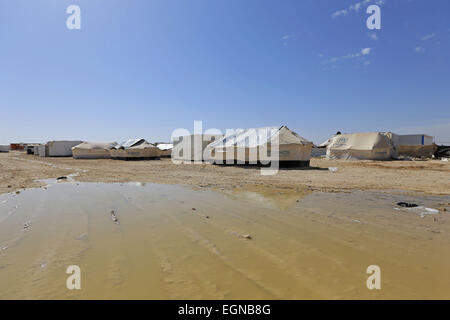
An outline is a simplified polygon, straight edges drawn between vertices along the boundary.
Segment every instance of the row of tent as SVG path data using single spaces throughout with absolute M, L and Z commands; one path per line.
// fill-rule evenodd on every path
M 122 160 L 133 159 L 156 159 L 162 157 L 170 157 L 171 151 L 171 144 L 153 144 L 148 142 L 144 139 L 129 139 L 120 144 L 116 142 L 95 142 L 73 141 L 50 141 L 45 144 L 28 145 L 24 148 L 28 154 L 34 154 L 43 157 L 72 157 L 76 159 L 109 159 L 109 158 Z
M 437 146 L 434 142 L 434 137 L 422 134 L 416 135 L 401 135 L 389 132 L 372 132 L 370 133 L 337 134 L 332 137 L 320 145 L 321 148 L 326 148 L 326 154 L 328 158 L 360 159 L 381 160 L 397 159 L 411 157 L 432 157 L 437 150 Z
M 196 134 L 177 137 L 173 139 L 173 144 L 167 143 L 150 143 L 143 139 L 131 139 L 120 144 L 113 142 L 51 141 L 44 145 L 27 145 L 25 149 L 30 153 L 36 154 L 42 157 L 72 156 L 76 159 L 98 159 L 107 158 L 127 160 L 136 159 L 157 159 L 161 157 L 169 157 L 180 162 L 186 162 L 199 161 L 219 164 L 244 163 L 261 163 L 272 160 L 274 153 L 278 155 L 277 161 L 284 164 L 299 166 L 308 166 L 311 157 L 325 153 L 328 158 L 386 160 L 407 157 L 431 157 L 437 149 L 433 137 L 425 135 L 400 135 L 389 132 L 380 132 L 345 134 L 338 133 L 317 147 L 307 140 L 285 126 L 244 129 L 228 132 L 224 135 L 220 134 Z

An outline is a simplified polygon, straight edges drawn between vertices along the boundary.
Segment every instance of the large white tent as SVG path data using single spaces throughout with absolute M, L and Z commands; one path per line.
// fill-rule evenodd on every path
M 10 145 L 0 145 L 0 152 L 9 152 L 10 149 Z
M 304 166 L 308 166 L 311 156 L 312 142 L 303 138 L 285 126 L 279 127 L 271 127 L 255 128 L 240 130 L 227 134 L 221 139 L 210 144 L 207 148 L 211 150 L 211 156 L 214 163 L 219 164 L 267 164 L 272 161 L 276 161 L 281 165 Z
M 72 152 L 72 147 L 73 147 L 82 143 L 84 141 L 49 141 L 46 145 L 46 155 L 50 157 L 70 157 L 73 155 Z
M 154 145 L 148 142 L 144 139 L 131 139 L 125 141 L 121 144 L 117 146 L 110 150 L 110 154 L 112 159 L 125 160 L 140 160 L 155 159 L 159 159 L 160 155 L 160 150 Z
M 104 159 L 111 158 L 110 150 L 119 144 L 116 142 L 84 142 L 72 148 L 73 158 L 76 159 Z
M 223 135 L 196 134 L 195 134 L 194 135 L 180 136 L 173 139 L 172 159 L 182 162 L 186 162 L 199 161 L 197 162 L 205 161 L 205 162 L 210 160 L 210 155 L 206 147 L 212 142 L 223 137 Z
M 370 132 L 368 133 L 362 133 L 342 134 L 333 136 L 327 147 L 327 157 L 332 158 L 355 159 L 386 160 L 388 160 L 395 156 L 395 149 L 391 139 L 387 133 L 377 132 Z

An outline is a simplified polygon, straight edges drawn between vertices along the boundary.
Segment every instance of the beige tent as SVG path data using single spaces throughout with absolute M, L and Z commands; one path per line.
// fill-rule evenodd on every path
M 125 160 L 140 160 L 155 159 L 159 159 L 160 155 L 160 150 L 154 145 L 148 142 L 144 139 L 132 139 L 126 141 L 110 150 L 110 155 L 112 159 Z
M 330 158 L 359 159 L 384 160 L 388 160 L 395 156 L 395 149 L 389 134 L 378 132 L 372 132 L 368 133 L 341 134 L 333 136 L 327 147 L 327 157 Z
M 211 150 L 211 156 L 214 163 L 219 164 L 267 164 L 272 161 L 276 161 L 282 166 L 309 166 L 313 144 L 285 126 L 273 127 L 255 128 L 243 130 L 238 130 L 225 136 L 221 139 L 210 144 L 207 148 Z
M 437 149 L 437 147 L 434 141 L 434 137 L 422 134 L 415 134 L 401 135 L 390 133 L 390 136 L 396 149 L 397 157 L 403 157 L 407 156 L 412 157 L 430 157 L 434 154 Z
M 76 159 L 104 159 L 111 158 L 110 153 L 110 149 L 111 149 L 118 145 L 116 142 L 84 142 L 72 148 L 73 158 Z
M 171 157 L 173 146 L 173 144 L 165 143 L 157 143 L 156 145 L 160 151 L 160 157 L 169 158 Z
M 207 146 L 212 142 L 223 137 L 223 135 L 218 135 L 196 134 L 197 135 L 192 135 L 176 137 L 173 140 L 172 159 L 182 162 L 203 161 L 210 161 L 210 155 L 206 149 Z

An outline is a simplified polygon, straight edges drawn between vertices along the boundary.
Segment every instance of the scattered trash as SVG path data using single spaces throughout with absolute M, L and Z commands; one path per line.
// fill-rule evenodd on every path
M 61 176 L 56 179 L 57 180 L 65 180 L 68 178 L 65 176 Z
M 87 239 L 88 235 L 87 237 L 87 234 L 82 234 L 75 239 L 77 240 L 83 240 Z
M 425 215 L 434 214 L 439 214 L 439 210 L 422 206 L 417 206 L 415 207 L 410 207 L 394 208 L 395 210 L 408 211 L 416 213 L 418 213 L 422 219 Z
M 338 171 L 338 168 L 336 167 L 330 167 L 328 168 L 330 172 L 334 173 Z
M 7 188 L 11 188 L 13 186 L 9 185 L 8 184 Z
M 118 224 L 118 219 L 116 215 L 115 210 L 111 210 L 110 215 L 111 213 L 111 217 L 114 223 Z
M 16 191 L 16 194 L 20 194 L 20 191 Z
M 40 266 L 41 268 L 45 268 L 47 264 L 46 263 L 42 263 Z
M 246 235 L 242 235 L 242 238 L 250 240 L 252 239 L 252 236 L 248 234 L 244 234 Z
M 210 219 L 210 217 L 209 216 L 205 216 L 206 219 Z
M 361 221 L 356 219 L 353 219 L 352 222 L 359 223 L 361 223 Z
M 192 208 L 193 211 L 196 211 L 196 208 Z
M 441 158 L 441 161 L 448 162 L 449 162 L 449 159 L 447 158 Z
M 399 204 L 399 206 L 407 208 L 418 207 L 418 205 L 413 203 L 401 202 L 397 203 L 398 206 Z
M 25 223 L 24 224 L 23 228 L 24 230 L 29 228 L 30 226 L 31 228 L 31 222 L 29 221 Z
M 296 200 L 297 203 L 301 202 L 299 201 L 301 200 Z

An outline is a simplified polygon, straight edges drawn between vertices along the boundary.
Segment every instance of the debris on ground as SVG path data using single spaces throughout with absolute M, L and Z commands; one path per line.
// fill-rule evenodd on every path
M 399 204 L 399 206 L 407 208 L 418 207 L 418 205 L 413 203 L 401 202 L 397 203 L 398 206 Z
M 192 208 L 193 211 L 196 211 L 196 208 Z
M 242 235 L 242 238 L 250 240 L 252 239 L 252 236 L 248 234 L 244 234 L 246 235 Z
M 27 222 L 25 222 L 23 226 L 23 228 L 24 230 L 29 228 L 30 226 L 31 228 L 31 222 L 29 221 Z
M 116 215 L 115 210 L 111 210 L 110 215 L 111 213 L 111 217 L 114 223 L 118 224 L 118 219 Z
M 20 191 L 16 191 L 16 194 L 20 194 Z
M 338 168 L 336 167 L 329 167 L 328 170 L 333 173 L 337 172 L 338 170 Z
M 439 210 L 422 206 L 418 206 L 414 207 L 410 207 L 394 208 L 396 210 L 406 211 L 410 212 L 417 213 L 419 214 L 422 219 L 423 217 L 424 219 L 425 215 L 435 214 L 439 214 Z
M 66 180 L 67 178 L 67 176 L 61 176 L 56 179 L 57 180 Z

